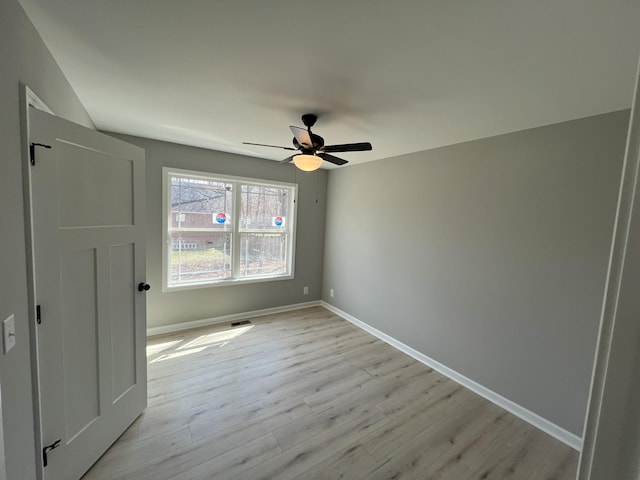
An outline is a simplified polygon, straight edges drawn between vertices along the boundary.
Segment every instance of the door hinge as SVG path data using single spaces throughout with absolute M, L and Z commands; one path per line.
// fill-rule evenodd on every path
M 47 149 L 52 149 L 51 145 L 48 145 L 40 143 L 30 143 L 30 162 L 32 166 L 35 165 L 35 147 L 38 146 L 43 147 Z
M 48 453 L 55 449 L 59 447 L 61 443 L 61 439 L 59 439 L 50 445 L 44 447 L 42 455 L 43 455 L 43 467 L 46 467 L 48 464 Z
M 40 305 L 37 305 L 36 308 L 36 318 L 37 324 L 41 324 L 42 323 L 41 316 L 41 309 Z

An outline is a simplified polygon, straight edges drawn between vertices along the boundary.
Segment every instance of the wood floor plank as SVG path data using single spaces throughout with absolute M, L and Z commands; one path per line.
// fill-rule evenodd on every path
M 328 430 L 337 425 L 348 422 L 364 415 L 368 415 L 372 412 L 379 413 L 369 404 L 359 404 L 361 405 L 335 406 L 328 409 L 297 419 L 272 432 L 283 451 L 287 451 L 305 441 L 316 436 L 324 433 Z M 384 415 L 380 414 L 378 418 L 383 419 Z
M 193 441 L 215 435 L 219 437 L 224 436 L 225 431 L 228 438 L 230 432 L 236 431 L 240 432 L 249 431 L 251 426 L 258 424 L 263 426 L 261 430 L 273 431 L 297 419 L 306 417 L 312 413 L 309 407 L 300 399 L 294 397 L 289 399 L 277 398 L 271 404 L 261 400 L 252 406 L 254 407 L 247 412 L 241 411 L 234 415 L 230 415 L 222 422 L 215 422 L 216 417 L 211 415 L 212 423 L 204 418 L 195 419 L 189 425 Z
M 247 439 L 241 448 L 231 449 L 208 442 L 200 442 L 191 448 L 184 448 L 176 449 L 172 454 L 157 458 L 153 461 L 140 464 L 128 470 L 121 475 L 113 477 L 114 480 L 174 480 L 177 476 L 188 475 L 187 478 L 218 478 L 208 474 L 202 470 L 218 472 L 230 468 L 234 471 L 243 470 L 245 465 L 257 463 L 252 458 L 260 456 L 260 462 L 280 452 L 279 446 L 271 434 L 267 434 L 260 438 Z M 219 448 L 224 450 L 221 454 Z M 206 468 L 200 467 L 206 464 Z
M 454 385 L 444 385 L 448 388 L 437 396 L 432 397 L 432 402 L 416 404 L 414 409 L 403 411 L 402 415 L 388 416 L 389 421 L 382 429 L 373 431 L 363 439 L 362 443 L 369 453 L 377 457 L 385 457 L 392 456 L 394 452 L 398 451 L 414 441 L 415 438 L 427 429 L 436 427 L 450 418 L 460 418 L 465 409 L 459 407 L 459 402 L 464 401 L 466 392 L 460 390 Z M 454 400 L 449 392 L 461 392 L 461 397 Z
M 529 474 L 520 471 L 520 464 L 527 452 L 527 446 L 532 442 L 530 437 L 534 435 L 534 431 L 522 422 L 514 422 L 515 428 L 505 430 L 509 435 L 508 441 L 502 443 L 500 449 L 493 449 L 491 455 L 485 455 L 478 463 L 471 466 L 467 471 L 466 476 L 470 479 L 484 479 L 488 480 L 505 479 L 515 479 L 526 478 Z M 544 461 L 543 457 L 540 461 Z
M 393 471 L 395 478 L 402 479 L 414 479 L 431 478 L 425 474 L 451 450 L 456 448 L 464 439 L 478 434 L 492 421 L 499 408 L 488 404 L 478 404 L 476 408 L 472 410 L 459 411 L 458 415 L 448 415 L 429 425 L 421 432 L 407 443 L 394 450 L 390 456 L 390 464 L 396 467 Z
M 277 442 L 271 433 L 257 439 L 249 441 L 240 448 L 233 449 L 208 461 L 202 463 L 176 475 L 171 477 L 171 480 L 196 480 L 204 478 L 209 478 L 219 480 L 226 480 L 239 473 L 241 474 L 248 469 L 263 462 L 279 453 L 280 449 Z
M 516 419 L 504 411 L 499 411 L 493 418 L 490 425 L 488 425 L 476 434 L 458 438 L 455 446 L 449 449 L 434 463 L 422 472 L 433 480 L 455 480 L 467 477 L 469 471 L 473 466 L 482 461 L 486 453 L 499 450 L 497 445 L 502 438 L 509 438 L 511 434 L 510 427 Z M 535 461 L 542 461 L 542 456 Z
M 86 475 L 86 479 L 102 478 L 106 474 L 113 476 L 123 475 L 128 471 L 135 469 L 138 465 L 156 460 L 170 455 L 178 448 L 191 442 L 189 429 L 186 427 L 181 430 L 162 435 L 158 435 L 149 441 L 140 442 L 136 439 L 125 440 L 121 437 L 102 458 L 99 463 Z
M 292 448 L 233 478 L 235 480 L 245 480 L 249 478 L 257 480 L 290 480 L 302 474 L 322 461 L 347 447 L 363 436 L 370 430 L 378 427 L 387 421 L 383 414 L 374 408 L 363 410 L 361 415 L 347 422 L 337 424 L 326 430 L 320 435 L 316 435 Z
M 532 473 L 528 480 L 536 480 L 540 479 L 549 480 L 574 480 L 576 476 L 578 461 L 578 455 L 570 449 L 560 448 L 553 444 L 551 453 L 544 462 L 540 462 L 538 471 Z
M 361 444 L 356 442 L 335 454 L 306 471 L 295 479 L 304 480 L 357 480 L 362 474 L 364 470 L 377 463 L 376 459 L 369 455 Z
M 254 318 L 245 326 L 216 325 L 155 337 L 148 340 L 148 408 L 86 475 L 83 480 L 303 480 L 391 480 L 471 480 L 480 479 L 547 480 L 572 480 L 576 473 L 578 454 L 572 449 L 323 308 L 312 308 Z
M 377 404 L 382 402 L 396 391 L 406 385 L 402 382 L 395 379 L 380 380 L 374 377 L 366 377 L 362 381 L 355 383 L 351 381 L 337 384 L 320 392 L 314 392 L 304 398 L 305 403 L 315 411 L 325 409 L 335 405 L 345 404 L 350 405 L 367 402 Z

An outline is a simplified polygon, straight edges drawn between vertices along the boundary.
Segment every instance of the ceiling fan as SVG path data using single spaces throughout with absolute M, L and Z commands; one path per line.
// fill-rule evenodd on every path
M 311 113 L 302 115 L 302 121 L 306 128 L 294 126 L 289 126 L 294 136 L 292 145 L 296 148 L 247 142 L 242 144 L 271 147 L 300 152 L 292 155 L 284 159 L 279 163 L 287 163 L 293 160 L 295 165 L 302 170 L 309 171 L 317 170 L 321 165 L 323 160 L 338 165 L 343 165 L 349 162 L 330 153 L 345 152 L 368 151 L 372 150 L 372 144 L 367 142 L 333 145 L 325 145 L 323 138 L 311 132 L 311 128 L 317 121 L 317 115 Z

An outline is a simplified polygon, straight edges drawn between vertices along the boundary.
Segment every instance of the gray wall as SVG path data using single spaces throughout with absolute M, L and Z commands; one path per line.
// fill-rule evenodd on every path
M 329 175 L 323 287 L 323 299 L 357 318 L 575 434 L 581 436 L 589 388 L 623 158 L 629 113 L 622 111 L 335 170 Z M 335 298 L 329 297 L 329 288 L 335 289 Z
M 0 5 L 0 243 L 2 247 L 0 265 L 0 321 L 15 313 L 17 346 L 7 355 L 0 354 L 0 378 L 2 394 L 2 414 L 4 426 L 7 472 L 9 480 L 22 480 L 35 478 L 35 450 L 33 426 L 28 316 L 27 280 L 22 179 L 22 159 L 20 124 L 19 83 L 27 84 L 57 115 L 88 126 L 93 126 L 90 119 L 52 57 L 16 0 L 1 0 Z
M 128 142 L 141 146 L 146 149 L 147 221 L 147 281 L 153 286 L 148 295 L 148 327 L 155 327 L 316 300 L 321 298 L 322 266 L 327 172 L 323 170 L 311 173 L 298 171 L 292 164 L 282 165 L 277 162 L 136 137 L 112 134 Z M 162 293 L 162 170 L 163 166 L 223 174 L 294 183 L 298 184 L 295 278 L 291 280 L 202 288 Z M 309 295 L 303 295 L 303 286 L 309 286 Z

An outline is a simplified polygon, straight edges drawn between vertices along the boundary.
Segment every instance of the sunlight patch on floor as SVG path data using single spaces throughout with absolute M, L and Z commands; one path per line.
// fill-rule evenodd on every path
M 192 348 L 193 349 L 174 351 L 176 352 L 161 355 L 154 359 L 149 362 L 151 364 L 182 357 L 196 353 L 200 352 L 207 348 L 206 346 L 202 346 L 204 347 Z
M 242 335 L 251 329 L 255 325 L 249 325 L 247 326 L 234 328 L 209 334 L 203 335 L 178 348 L 181 349 L 192 348 L 198 346 L 206 346 L 218 344 L 223 342 L 227 342 Z
M 182 341 L 180 340 L 175 340 L 171 341 L 150 345 L 148 344 L 146 348 L 147 356 L 148 358 L 162 351 L 173 347 Z
M 147 357 L 149 360 L 149 364 L 157 363 L 182 357 L 201 352 L 208 348 L 221 348 L 230 343 L 234 339 L 244 334 L 254 327 L 254 325 L 247 325 L 247 326 L 232 328 L 200 336 L 181 345 L 178 345 L 185 340 L 182 339 L 174 340 L 147 346 Z M 150 359 L 157 354 L 157 358 Z

